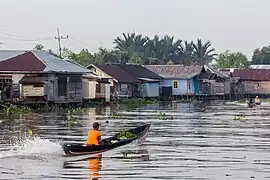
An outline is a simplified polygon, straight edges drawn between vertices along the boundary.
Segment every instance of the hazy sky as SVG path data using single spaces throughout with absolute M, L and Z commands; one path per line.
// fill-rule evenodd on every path
M 77 52 L 84 47 L 94 51 L 101 46 L 109 48 L 113 46 L 113 40 L 116 36 L 120 36 L 122 32 L 137 32 L 151 37 L 155 34 L 162 36 L 166 34 L 171 35 L 184 40 L 194 40 L 198 37 L 212 42 L 214 48 L 219 52 L 228 49 L 232 51 L 240 51 L 250 57 L 255 48 L 270 44 L 270 14 L 269 10 L 270 0 L 42 0 L 0 0 L 0 42 L 6 43 L 0 46 L 1 49 L 29 49 L 33 48 L 35 44 L 40 43 L 49 48 L 56 50 L 57 46 L 57 41 L 52 37 L 56 36 L 56 28 L 59 27 L 62 35 L 68 34 L 71 38 L 62 41 L 63 45 Z M 23 41 L 26 40 L 35 40 L 42 39 L 39 41 Z

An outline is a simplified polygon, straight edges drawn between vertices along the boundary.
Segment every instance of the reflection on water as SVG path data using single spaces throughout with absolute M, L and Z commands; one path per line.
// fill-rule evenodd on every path
M 253 179 L 270 179 L 270 158 L 269 154 L 270 134 L 270 105 L 266 103 L 262 105 L 251 109 L 245 104 L 236 104 L 219 101 L 214 102 L 194 103 L 163 103 L 156 105 L 148 105 L 142 108 L 130 109 L 122 105 L 103 108 L 90 108 L 83 112 L 74 115 L 74 124 L 69 128 L 66 115 L 62 113 L 44 113 L 21 116 L 13 120 L 0 120 L 0 179 L 63 179 L 67 180 L 72 179 L 143 179 L 147 180 L 154 179 Z M 89 158 L 75 157 L 71 159 L 62 156 L 61 144 L 69 142 L 81 143 L 86 140 L 88 131 L 94 121 L 100 121 L 101 125 L 102 137 L 108 137 L 117 132 L 148 122 L 152 124 L 145 143 L 142 145 L 132 144 L 122 149 L 117 149 Z M 28 128 L 32 129 L 34 135 L 38 138 L 28 138 L 25 133 Z M 243 121 L 234 120 L 235 115 L 245 115 L 247 120 Z M 116 112 L 121 115 L 119 119 L 110 119 L 110 114 Z M 164 113 L 166 117 L 174 118 L 160 118 L 160 113 Z
M 88 164 L 89 174 L 90 172 L 89 176 L 89 179 L 97 180 L 99 176 L 99 172 L 101 168 L 102 164 L 101 166 L 102 154 L 96 154 L 98 155 L 93 155 L 93 157 L 89 158 L 88 160 Z

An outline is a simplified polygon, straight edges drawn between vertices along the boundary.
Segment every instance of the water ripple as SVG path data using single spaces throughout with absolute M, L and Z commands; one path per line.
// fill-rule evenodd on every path
M 34 115 L 8 122 L 0 119 L 0 128 L 3 123 L 0 133 L 0 179 L 93 179 L 97 178 L 104 179 L 143 179 L 147 180 L 154 179 L 231 179 L 266 179 L 270 177 L 270 157 L 269 153 L 270 147 L 270 126 L 269 115 L 270 105 L 265 103 L 260 107 L 251 109 L 243 105 L 219 102 L 197 104 L 163 103 L 159 105 L 150 105 L 130 111 L 112 106 L 101 109 L 97 108 L 89 108 L 82 114 L 76 115 L 77 120 L 75 125 L 68 127 L 67 118 L 63 113 L 59 114 L 47 113 Z M 69 159 L 62 156 L 61 143 L 68 142 L 84 142 L 88 130 L 96 120 L 102 124 L 101 129 L 103 138 L 125 129 L 134 127 L 144 122 L 152 122 L 145 145 L 131 145 L 122 149 L 105 152 L 100 157 Z M 31 128 L 38 139 L 24 141 L 22 137 L 26 128 Z M 235 115 L 245 114 L 246 120 L 242 121 L 233 120 Z M 121 115 L 119 119 L 109 119 L 111 112 L 117 112 Z M 165 119 L 160 116 L 160 112 L 165 114 Z M 109 121 L 108 125 L 104 121 Z

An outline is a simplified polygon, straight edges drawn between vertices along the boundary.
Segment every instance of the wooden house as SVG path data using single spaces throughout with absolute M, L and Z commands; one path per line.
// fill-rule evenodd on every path
M 8 73 L 9 84 L 3 82 L 0 86 L 0 89 L 4 95 L 5 87 L 10 87 L 10 93 L 9 97 L 12 99 L 19 99 L 22 101 L 44 101 L 54 103 L 73 103 L 82 102 L 83 95 L 82 92 L 82 76 L 87 73 L 92 73 L 90 70 L 70 60 L 63 60 L 44 51 L 12 51 L 0 50 L 0 77 L 6 76 Z
M 193 66 L 173 65 L 145 65 L 146 68 L 162 77 L 161 86 L 162 92 L 162 96 L 167 97 L 177 96 L 188 95 L 195 95 L 200 93 L 198 75 L 202 72 L 204 68 L 201 66 Z
M 162 96 L 166 97 L 179 96 L 185 96 L 206 95 L 220 95 L 226 93 L 224 90 L 225 82 L 224 84 L 226 76 L 210 67 L 204 66 L 192 65 L 194 66 L 174 65 L 145 65 L 146 68 L 157 74 L 162 77 L 162 81 L 161 85 L 162 91 Z
M 86 100 L 105 100 L 105 102 L 110 102 L 110 81 L 109 83 L 110 78 L 102 77 L 96 75 L 90 74 L 88 74 L 83 76 L 83 99 Z
M 126 64 L 107 64 L 105 65 L 89 65 L 87 68 L 96 73 L 100 76 L 110 78 L 111 92 L 113 96 L 130 98 L 133 97 L 159 97 L 159 84 L 161 77 L 158 75 L 152 72 L 140 65 Z
M 270 69 L 253 69 L 248 68 L 244 69 L 235 69 L 232 74 L 232 77 L 237 78 L 238 78 L 239 84 L 242 84 L 243 86 L 243 90 L 245 95 L 270 95 Z
M 209 66 L 204 65 L 204 67 L 205 71 L 200 74 L 199 79 L 201 79 L 203 83 L 202 84 L 202 88 L 201 88 L 204 93 L 210 95 L 218 96 L 223 95 L 221 96 L 228 95 L 231 93 L 231 88 L 232 80 L 230 76 L 230 75 L 218 70 L 213 68 Z

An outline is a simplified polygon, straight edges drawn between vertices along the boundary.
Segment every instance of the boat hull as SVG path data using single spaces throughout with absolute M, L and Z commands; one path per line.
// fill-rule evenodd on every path
M 111 137 L 103 139 L 101 143 L 101 145 L 94 145 L 76 144 L 64 144 L 62 147 L 64 151 L 65 155 L 63 156 L 73 156 L 90 155 L 102 153 L 123 146 L 129 144 L 134 141 L 137 140 L 141 143 L 145 142 L 148 131 L 151 125 L 152 124 L 146 124 L 142 126 L 141 126 L 128 130 L 127 131 L 135 135 L 136 136 L 135 138 L 120 140 L 116 139 L 116 137 L 119 133 Z M 113 143 L 112 144 L 112 140 L 117 140 L 117 142 Z

